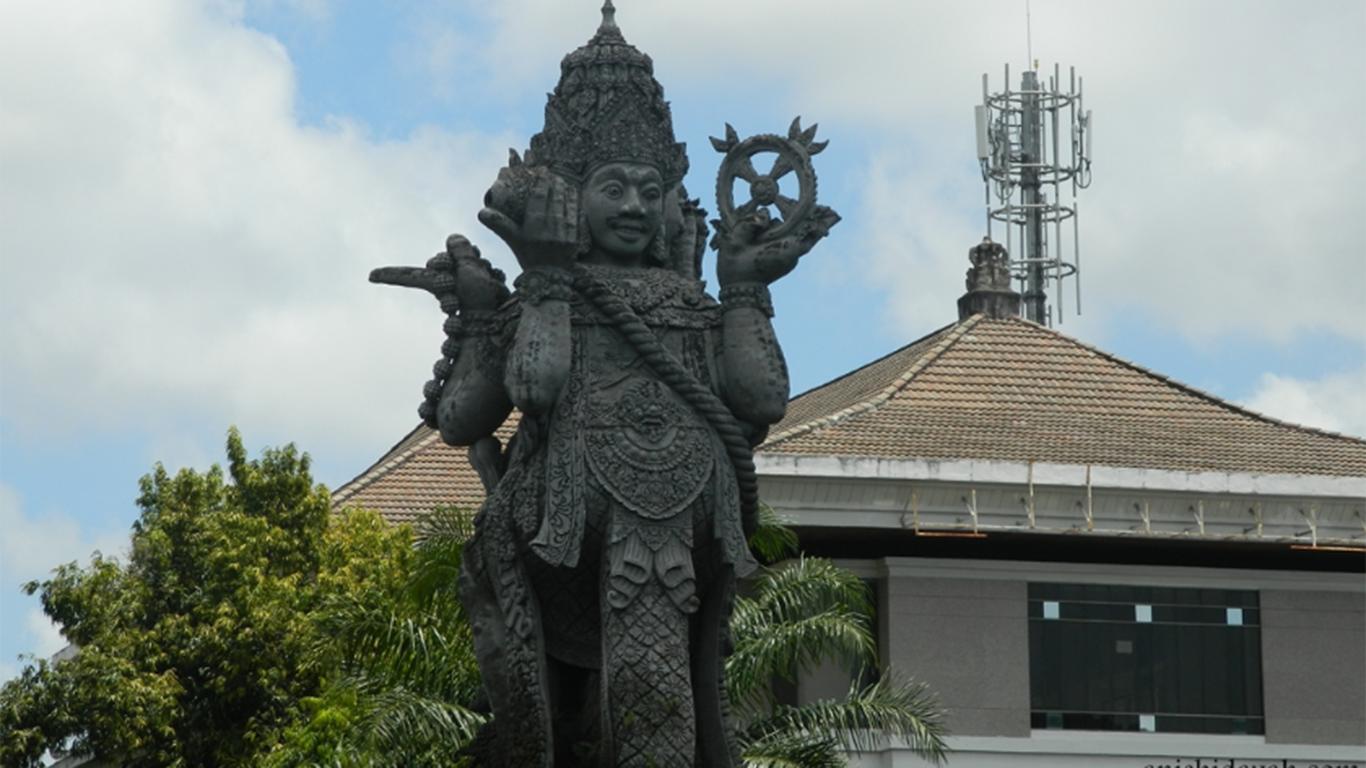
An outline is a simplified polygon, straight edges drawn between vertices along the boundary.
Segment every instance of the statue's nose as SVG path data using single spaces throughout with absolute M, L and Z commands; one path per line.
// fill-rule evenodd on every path
M 643 215 L 645 211 L 642 199 L 639 192 L 634 189 L 628 189 L 624 194 L 621 205 L 622 212 L 637 215 Z

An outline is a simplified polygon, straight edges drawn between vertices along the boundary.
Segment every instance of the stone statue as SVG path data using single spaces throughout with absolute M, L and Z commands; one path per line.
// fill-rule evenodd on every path
M 968 291 L 1011 291 L 1011 279 L 1009 258 L 1005 247 L 984 236 L 983 241 L 969 250 L 969 259 L 972 266 L 967 270 L 965 283 Z
M 980 243 L 969 250 L 969 258 L 972 266 L 967 270 L 965 284 L 968 291 L 958 299 L 959 319 L 963 320 L 975 314 L 983 314 L 990 318 L 999 319 L 1020 316 L 1021 296 L 1011 288 L 1011 268 L 1009 256 L 1005 247 L 985 236 Z
M 689 163 L 648 57 L 624 41 L 608 0 L 597 35 L 562 60 L 561 78 L 546 107 L 545 124 L 522 157 L 514 151 L 486 196 L 480 220 L 508 244 L 522 267 L 514 291 L 466 239 L 455 234 L 425 268 L 386 267 L 373 272 L 372 281 L 426 288 L 441 300 L 448 336 L 419 413 L 450 445 L 465 446 L 489 493 L 466 551 L 461 587 L 493 719 L 470 749 L 481 766 L 732 766 L 738 762 L 722 677 L 736 579 L 756 567 L 745 538 L 755 525 L 757 500 L 752 448 L 782 416 L 789 393 L 786 366 L 772 327 L 768 285 L 788 273 L 840 217 L 816 203 L 810 156 L 825 147 L 795 121 L 788 134 L 711 139 L 722 161 L 715 237 L 719 302 L 705 292 L 700 267 L 708 231 L 704 213 L 680 185 Z M 493 434 L 515 407 L 522 417 L 506 449 Z M 779 179 L 791 173 L 799 190 L 795 198 L 780 193 Z M 753 157 L 774 154 L 771 172 L 757 172 Z M 747 181 L 751 199 L 737 206 L 733 187 Z

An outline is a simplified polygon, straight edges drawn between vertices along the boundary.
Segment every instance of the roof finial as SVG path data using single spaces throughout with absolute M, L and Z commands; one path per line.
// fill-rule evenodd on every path
M 612 0 L 605 0 L 601 10 L 602 14 L 602 21 L 598 32 L 618 31 L 614 16 L 615 16 L 615 9 Z
M 962 322 L 975 314 L 983 314 L 992 319 L 1002 320 L 1019 315 L 1021 296 L 1012 290 L 1009 258 L 1005 248 L 988 237 L 984 237 L 981 243 L 969 250 L 969 256 L 972 266 L 967 272 L 966 293 L 958 299 L 959 318 Z

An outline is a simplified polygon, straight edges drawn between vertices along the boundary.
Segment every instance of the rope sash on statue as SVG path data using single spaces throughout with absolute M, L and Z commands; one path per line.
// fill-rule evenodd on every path
M 757 518 L 758 497 L 757 478 L 752 449 L 744 429 L 721 399 L 687 370 L 664 346 L 657 337 L 629 306 L 580 265 L 573 270 L 576 290 L 595 305 L 612 323 L 656 375 L 706 420 L 720 438 L 734 469 L 740 496 L 742 523 L 746 536 L 753 531 Z

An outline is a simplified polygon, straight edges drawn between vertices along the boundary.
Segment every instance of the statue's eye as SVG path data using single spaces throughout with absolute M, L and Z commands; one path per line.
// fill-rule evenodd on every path
M 658 187 L 652 186 L 647 186 L 642 192 L 643 197 L 647 200 L 651 201 L 655 201 L 661 198 L 662 192 Z
M 618 199 L 623 195 L 623 190 L 620 184 L 614 183 L 610 183 L 601 187 L 600 191 L 603 196 L 613 200 Z

